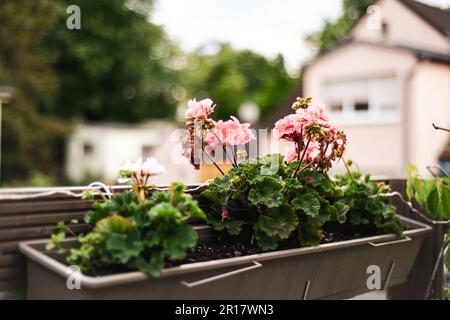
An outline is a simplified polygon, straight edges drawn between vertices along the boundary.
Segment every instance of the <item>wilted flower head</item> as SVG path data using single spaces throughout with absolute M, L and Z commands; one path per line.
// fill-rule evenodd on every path
M 312 97 L 304 98 L 297 97 L 296 100 L 292 106 L 293 111 L 294 110 L 303 109 L 307 109 L 310 105 L 312 101 Z
M 215 107 L 214 102 L 210 99 L 205 99 L 200 101 L 196 101 L 196 99 L 193 99 L 188 102 L 188 109 L 185 114 L 186 119 L 193 119 L 202 121 L 207 119 L 209 115 L 213 113 Z
M 295 145 L 288 149 L 285 156 L 286 162 L 300 161 L 294 175 L 298 175 L 301 164 L 303 163 L 305 167 L 314 168 L 320 171 L 326 171 L 330 169 L 332 161 L 342 157 L 345 150 L 346 140 L 345 132 L 333 126 L 329 123 L 329 119 L 324 107 L 320 106 L 310 106 L 311 102 L 311 98 L 297 98 L 297 101 L 293 104 L 292 108 L 296 110 L 295 114 L 291 114 L 276 122 L 273 134 L 275 138 L 293 142 Z
M 252 140 L 256 139 L 253 132 L 250 128 L 251 125 L 248 123 L 240 123 L 236 117 L 231 116 L 231 120 L 225 122 L 221 120 L 217 122 L 214 127 L 207 135 L 205 141 L 207 145 L 214 146 L 219 144 L 235 146 L 240 145 L 244 145 L 248 143 Z

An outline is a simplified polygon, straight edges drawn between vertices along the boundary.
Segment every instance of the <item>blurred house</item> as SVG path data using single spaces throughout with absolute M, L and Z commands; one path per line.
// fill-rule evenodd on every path
M 375 7 L 371 8 L 370 13 L 361 19 L 353 30 L 350 39 L 331 50 L 319 56 L 306 67 L 304 77 L 303 96 L 312 96 L 316 102 L 324 103 L 328 107 L 332 120 L 345 129 L 349 137 L 348 153 L 346 157 L 357 162 L 363 170 L 378 175 L 398 176 L 403 174 L 405 166 L 411 162 L 416 163 L 423 172 L 426 165 L 439 165 L 439 158 L 448 141 L 448 134 L 433 130 L 432 122 L 444 127 L 450 127 L 450 12 L 436 8 L 411 0 L 380 0 Z
M 76 126 L 67 145 L 66 159 L 66 173 L 69 179 L 76 183 L 88 183 L 94 180 L 100 180 L 108 184 L 116 184 L 120 167 L 127 160 L 135 161 L 140 157 L 144 158 L 153 157 L 165 166 L 167 172 L 163 175 L 151 179 L 154 184 L 165 185 L 176 180 L 190 184 L 198 181 L 198 175 L 181 155 L 181 146 L 179 142 L 179 131 L 174 123 L 166 121 L 152 121 L 141 125 L 95 124 L 80 124 Z

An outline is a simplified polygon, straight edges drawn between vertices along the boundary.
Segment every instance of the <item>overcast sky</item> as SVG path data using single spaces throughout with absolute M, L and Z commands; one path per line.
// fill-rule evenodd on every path
M 306 35 L 321 28 L 325 19 L 333 19 L 339 16 L 341 12 L 341 0 L 316 0 L 312 1 L 294 0 L 157 0 L 153 21 L 166 27 L 169 36 L 180 44 L 182 48 L 189 51 L 209 42 L 230 42 L 235 48 L 242 49 L 247 48 L 263 54 L 268 57 L 274 57 L 279 51 L 283 54 L 290 70 L 295 71 L 300 66 L 302 62 L 311 57 L 311 51 L 303 41 Z M 450 0 L 425 0 L 429 4 L 439 6 L 450 6 Z

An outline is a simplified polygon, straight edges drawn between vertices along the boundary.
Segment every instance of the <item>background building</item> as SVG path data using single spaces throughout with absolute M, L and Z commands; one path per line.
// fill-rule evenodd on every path
M 416 163 L 423 172 L 426 166 L 439 164 L 439 158 L 448 141 L 448 134 L 433 130 L 432 122 L 444 127 L 450 127 L 450 12 L 432 7 L 412 0 L 380 0 L 358 23 L 351 33 L 350 38 L 339 45 L 319 56 L 306 67 L 303 86 L 305 96 L 313 96 L 316 102 L 324 103 L 328 108 L 333 121 L 345 129 L 349 137 L 347 158 L 351 158 L 359 164 L 362 170 L 378 175 L 398 176 L 402 174 L 406 165 L 411 162 Z
M 160 176 L 153 178 L 152 183 L 166 185 L 176 180 L 188 183 L 198 182 L 197 174 L 181 155 L 180 146 L 175 124 L 167 121 L 152 121 L 141 125 L 95 124 L 80 124 L 76 126 L 67 144 L 67 150 L 66 173 L 69 179 L 76 183 L 88 183 L 98 179 L 106 183 L 117 184 L 119 168 L 128 160 L 135 161 L 140 157 L 144 158 L 153 157 L 165 166 L 167 172 Z

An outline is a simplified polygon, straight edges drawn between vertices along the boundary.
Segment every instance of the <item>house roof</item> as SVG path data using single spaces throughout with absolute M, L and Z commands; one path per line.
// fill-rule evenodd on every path
M 442 9 L 427 5 L 423 3 L 413 0 L 397 0 L 399 1 L 415 13 L 432 26 L 438 31 L 443 34 L 447 37 L 450 37 L 450 11 Z

